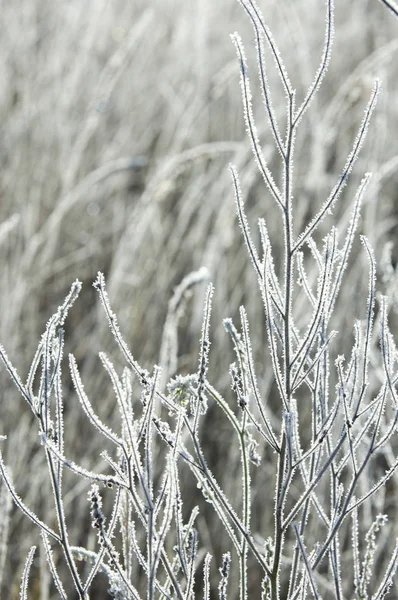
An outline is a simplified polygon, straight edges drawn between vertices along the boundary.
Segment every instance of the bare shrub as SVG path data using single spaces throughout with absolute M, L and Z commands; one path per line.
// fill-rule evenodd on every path
M 394 301 L 395 272 L 389 252 L 385 252 L 381 279 L 392 298 L 376 293 L 376 261 L 368 236 L 358 235 L 364 200 L 394 168 L 396 158 L 363 177 L 352 195 L 351 173 L 360 156 L 380 92 L 380 81 L 362 77 L 354 101 L 363 111 L 350 145 L 343 159 L 335 121 L 347 99 L 346 89 L 335 97 L 323 121 L 316 106 L 330 61 L 334 31 L 333 0 L 326 1 L 326 24 L 321 61 L 308 89 L 299 97 L 289 77 L 297 57 L 285 62 L 255 1 L 240 0 L 254 31 L 259 80 L 273 148 L 263 147 L 264 132 L 256 130 L 248 63 L 240 35 L 232 35 L 240 67 L 244 119 L 255 161 L 234 142 L 201 141 L 193 150 L 183 149 L 153 173 L 121 237 L 107 254 L 111 297 L 127 303 L 124 287 L 129 255 L 141 264 L 137 287 L 145 287 L 145 278 L 157 271 L 164 277 L 163 257 L 146 267 L 142 242 L 146 235 L 160 248 L 171 245 L 168 257 L 179 252 L 176 236 L 165 236 L 159 203 L 167 204 L 172 227 L 176 215 L 179 232 L 189 231 L 192 248 L 206 231 L 211 231 L 204 268 L 181 278 L 164 313 L 163 335 L 150 339 L 159 295 L 150 305 L 142 297 L 142 355 L 138 361 L 131 353 L 109 299 L 102 271 L 94 282 L 111 335 L 99 326 L 87 344 L 83 328 L 72 312 L 83 285 L 77 279 L 64 302 L 51 317 L 34 354 L 25 382 L 1 346 L 0 357 L 33 416 L 19 423 L 20 435 L 38 425 L 40 446 L 21 448 L 15 484 L 0 453 L 2 523 L 0 527 L 0 575 L 4 580 L 9 510 L 4 484 L 19 509 L 41 532 L 41 566 L 35 566 L 36 545 L 31 545 L 21 569 L 20 598 L 28 598 L 30 572 L 41 571 L 34 581 L 43 596 L 53 590 L 60 597 L 101 597 L 105 580 L 108 596 L 116 598 L 249 598 L 383 598 L 392 587 L 398 562 L 393 495 L 396 491 L 397 351 L 388 321 Z M 207 279 L 229 242 L 231 223 L 224 215 L 214 223 L 214 207 L 206 211 L 189 204 L 179 213 L 174 196 L 180 184 L 189 202 L 186 168 L 232 151 L 238 166 L 230 165 L 238 220 L 255 276 L 243 281 L 241 265 L 234 264 L 233 280 L 239 302 L 239 326 L 229 317 L 223 323 L 236 359 L 229 366 L 229 387 L 221 370 L 229 353 L 224 342 L 213 355 L 210 322 L 217 289 L 207 285 L 196 369 L 181 360 L 180 328 L 192 288 Z M 51 273 L 51 260 L 62 240 L 65 215 L 108 178 L 147 167 L 146 159 L 113 157 L 77 181 L 84 153 L 93 141 L 99 118 L 93 111 L 72 145 L 73 151 L 60 183 L 60 203 L 43 217 L 21 256 L 23 273 L 34 270 L 28 293 L 64 268 L 60 265 Z M 100 98 L 102 111 L 125 62 L 154 17 L 148 10 L 102 72 L 106 92 Z M 273 203 L 259 219 L 257 236 L 251 234 L 250 194 L 244 199 L 244 187 L 257 191 L 255 164 Z M 100 352 L 101 374 L 87 381 L 78 364 L 92 349 L 93 343 L 116 346 L 120 354 Z M 79 435 L 79 421 L 65 422 L 76 396 L 96 436 Z M 64 374 L 65 329 L 70 321 L 77 352 L 69 353 L 69 373 Z M 19 318 L 29 310 L 21 281 L 16 286 L 17 300 L 12 309 Z M 159 362 L 150 373 L 142 364 L 157 343 Z M 2 225 L 0 244 L 19 224 L 16 214 Z M 28 452 L 39 473 L 24 479 L 23 463 Z M 204 167 L 193 168 L 203 191 L 209 184 Z M 191 338 L 198 324 L 197 307 L 186 335 Z M 332 183 L 332 165 L 338 164 L 339 176 Z M 30 508 L 31 499 L 41 497 L 37 511 Z M 196 341 L 187 339 L 183 351 L 188 353 Z M 48 478 L 44 484 L 42 456 L 47 464 Z M 338 206 L 353 196 L 349 211 Z M 231 264 L 241 259 L 238 251 L 230 256 Z M 83 258 L 73 254 L 68 268 Z M 98 374 L 97 362 L 85 371 Z M 197 107 L 186 117 L 194 123 Z M 259 327 L 258 310 L 262 303 L 263 316 Z M 269 55 L 277 68 L 269 72 Z M 89 480 L 88 501 L 82 501 Z M 201 85 L 207 78 L 202 64 Z M 215 226 L 225 227 L 218 238 Z M 225 189 L 223 181 L 211 191 Z M 351 327 L 353 342 L 345 332 Z

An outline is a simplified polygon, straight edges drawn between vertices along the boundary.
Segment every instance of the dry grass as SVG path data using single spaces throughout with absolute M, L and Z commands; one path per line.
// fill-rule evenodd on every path
M 252 323 L 261 322 L 261 306 L 253 274 L 237 227 L 227 163 L 232 160 L 240 171 L 250 222 L 263 215 L 276 245 L 278 271 L 282 271 L 282 229 L 252 159 L 242 117 L 238 67 L 228 34 L 238 29 L 245 41 L 250 65 L 252 31 L 236 1 L 135 0 L 130 2 L 21 0 L 18 4 L 1 1 L 3 32 L 0 41 L 0 124 L 0 262 L 0 339 L 21 374 L 25 376 L 45 323 L 77 277 L 84 282 L 82 297 L 72 310 L 66 333 L 67 351 L 73 351 L 81 366 L 82 377 L 102 416 L 111 424 L 117 416 L 96 353 L 102 348 L 117 356 L 91 286 L 98 270 L 105 272 L 112 304 L 133 354 L 148 369 L 158 361 L 163 328 L 172 291 L 189 272 L 206 266 L 216 290 L 212 323 L 212 356 L 209 377 L 222 391 L 229 388 L 228 367 L 233 355 L 221 318 L 237 315 L 243 301 Z M 348 222 L 350 210 L 344 199 L 351 197 L 364 171 L 376 174 L 367 195 L 361 226 L 381 260 L 386 241 L 396 238 L 398 95 L 398 21 L 376 0 L 336 1 L 336 40 L 327 79 L 297 138 L 295 172 L 298 184 L 295 199 L 301 212 L 296 223 L 298 229 L 307 222 L 342 169 L 376 74 L 383 80 L 383 91 L 367 143 L 334 217 L 341 225 Z M 2 368 L 0 408 L 0 434 L 8 434 L 4 460 L 11 466 L 18 491 L 40 516 L 50 510 L 45 468 L 32 419 Z M 261 5 L 301 98 L 316 70 L 323 43 L 324 11 L 318 0 L 273 0 Z M 26 554 L 39 535 L 18 512 L 12 514 L 1 597 L 16 598 Z M 229 445 L 230 430 L 219 421 L 217 410 L 212 408 L 207 420 L 204 447 L 227 495 L 233 494 L 234 476 L 224 466 L 240 464 L 236 450 Z M 103 447 L 77 409 L 70 381 L 66 376 L 66 443 L 75 458 L 94 466 Z M 205 285 L 194 286 L 179 327 L 179 372 L 188 373 L 196 367 Z M 353 316 L 359 313 L 367 281 L 362 270 L 363 258 L 357 258 L 347 274 L 350 284 L 338 303 L 336 318 L 351 340 Z M 73 516 L 70 532 L 78 545 L 89 530 L 84 484 L 70 476 L 65 480 L 66 506 Z M 274 384 L 264 344 L 265 331 L 253 339 L 262 390 L 269 390 L 270 406 L 276 402 Z M 222 554 L 222 528 L 209 509 L 200 522 L 200 534 L 218 558 Z M 277 159 L 257 88 L 253 93 L 259 132 L 270 166 L 277 169 Z M 56 598 L 46 582 L 45 560 L 39 559 L 32 570 L 32 598 Z M 273 519 L 272 514 L 260 514 L 269 473 L 266 467 L 256 483 L 254 519 L 259 530 Z M 270 75 L 277 115 L 282 118 L 285 100 L 276 75 Z M 379 289 L 394 295 L 395 279 L 387 271 Z M 197 488 L 187 473 L 186 486 L 194 499 Z M 92 596 L 99 599 L 108 596 L 98 588 Z M 392 246 L 392 265 L 396 263 L 398 248 Z

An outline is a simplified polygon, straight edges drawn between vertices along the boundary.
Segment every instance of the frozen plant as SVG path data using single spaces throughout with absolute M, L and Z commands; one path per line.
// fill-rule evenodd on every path
M 48 323 L 24 383 L 2 347 L 0 356 L 14 382 L 36 418 L 52 486 L 56 521 L 44 522 L 21 499 L 0 454 L 0 473 L 17 507 L 40 528 L 47 564 L 60 598 L 88 599 L 95 578 L 101 573 L 108 580 L 108 595 L 120 599 L 192 599 L 198 597 L 283 599 L 330 598 L 383 599 L 392 586 L 398 563 L 398 543 L 384 543 L 380 553 L 381 529 L 390 527 L 376 500 L 390 482 L 398 465 L 392 449 L 398 426 L 397 349 L 388 324 L 388 298 L 381 297 L 376 307 L 376 263 L 367 237 L 360 236 L 368 266 L 366 306 L 353 324 L 354 345 L 348 354 L 340 344 L 334 313 L 357 232 L 361 207 L 371 176 L 365 174 L 356 192 L 348 225 L 320 233 L 331 218 L 363 145 L 379 93 L 380 81 L 375 81 L 362 120 L 337 182 L 310 221 L 297 232 L 294 166 L 296 134 L 321 85 L 330 60 L 334 28 L 333 0 L 326 1 L 325 44 L 319 67 L 305 96 L 298 100 L 276 44 L 255 1 L 240 0 L 255 33 L 259 74 L 265 110 L 281 163 L 281 177 L 273 175 L 263 153 L 252 108 L 250 83 L 243 43 L 238 33 L 232 36 L 239 59 L 244 117 L 253 152 L 284 233 L 283 267 L 279 274 L 266 221 L 259 219 L 260 251 L 251 236 L 237 169 L 230 167 L 240 226 L 257 279 L 263 306 L 270 362 L 260 368 L 273 371 L 279 406 L 273 411 L 261 388 L 262 376 L 252 348 L 248 314 L 242 305 L 239 328 L 229 317 L 223 322 L 237 358 L 230 366 L 231 388 L 237 402 L 233 403 L 210 382 L 212 285 L 207 286 L 196 373 L 176 374 L 178 346 L 177 326 L 187 290 L 207 276 L 203 270 L 186 277 L 170 302 L 161 351 L 162 367 L 156 365 L 151 373 L 141 367 L 125 342 L 108 297 L 104 276 L 100 272 L 94 283 L 115 341 L 127 365 L 120 375 L 105 352 L 98 354 L 112 384 L 120 418 L 120 431 L 114 431 L 103 421 L 87 395 L 75 356 L 69 355 L 69 370 L 81 407 L 93 426 L 115 449 L 101 454 L 108 471 L 99 474 L 70 460 L 64 444 L 64 394 L 62 376 L 65 320 L 82 287 L 76 280 L 65 301 Z M 229 498 L 208 465 L 203 439 L 205 417 L 210 403 L 220 409 L 234 431 L 240 458 L 241 477 L 236 478 L 234 498 Z M 71 516 L 66 513 L 63 497 L 63 475 L 65 468 L 91 482 L 86 510 L 96 531 L 96 549 L 74 545 L 67 532 Z M 219 518 L 229 541 L 219 564 L 203 545 L 198 524 L 201 508 L 189 504 L 184 492 L 182 473 L 190 470 L 204 499 Z M 273 457 L 273 526 L 262 532 L 255 528 L 252 508 L 254 494 L 270 497 L 269 489 L 259 488 L 258 471 L 264 468 L 264 455 Z M 286 130 L 283 136 L 268 83 L 264 43 L 269 46 L 286 98 Z M 29 576 L 36 548 L 32 545 L 22 574 L 20 598 L 28 598 Z M 61 548 L 69 579 L 56 560 L 52 549 Z M 112 511 L 105 512 L 104 496 L 113 495 Z M 387 466 L 382 474 L 376 462 L 381 458 Z M 251 573 L 260 573 L 257 589 Z M 307 309 L 305 321 L 301 309 L 304 302 Z M 142 392 L 135 398 L 137 382 Z

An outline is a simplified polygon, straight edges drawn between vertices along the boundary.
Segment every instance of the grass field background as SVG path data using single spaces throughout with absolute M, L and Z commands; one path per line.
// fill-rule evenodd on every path
M 75 353 L 88 394 L 106 422 L 117 429 L 117 417 L 111 387 L 96 354 L 105 349 L 119 366 L 123 365 L 92 286 L 98 270 L 105 272 L 109 295 L 124 335 L 136 359 L 149 371 L 158 362 L 168 304 L 174 289 L 187 274 L 205 266 L 215 287 L 209 379 L 229 394 L 228 364 L 233 360 L 233 349 L 221 323 L 224 317 L 237 317 L 240 304 L 244 302 L 255 333 L 253 343 L 262 391 L 269 389 L 269 403 L 278 415 L 273 379 L 267 355 L 260 297 L 236 219 L 228 162 L 235 162 L 240 174 L 250 222 L 264 215 L 275 248 L 278 273 L 283 266 L 277 250 L 283 243 L 281 222 L 254 163 L 242 115 L 238 62 L 228 34 L 238 30 L 245 44 L 253 88 L 253 103 L 265 155 L 278 177 L 278 154 L 274 147 L 258 87 L 252 29 L 237 1 L 227 0 L 77 1 L 20 0 L 0 3 L 3 25 L 0 45 L 0 340 L 24 380 L 46 322 L 77 278 L 83 281 L 83 291 L 66 324 L 66 351 Z M 336 30 L 333 55 L 325 81 L 310 112 L 306 115 L 297 140 L 295 172 L 296 181 L 297 229 L 311 217 L 342 170 L 377 74 L 382 79 L 382 93 L 364 149 L 332 220 L 343 225 L 348 222 L 350 200 L 364 172 L 373 171 L 374 177 L 366 196 L 360 230 L 370 238 L 380 267 L 379 289 L 396 299 L 395 265 L 397 260 L 398 172 L 398 22 L 377 0 L 336 1 Z M 3 368 L 0 372 L 0 434 L 9 438 L 1 444 L 20 496 L 41 516 L 51 520 L 52 498 L 34 420 Z M 320 0 L 258 0 L 275 38 L 300 99 L 304 96 L 319 63 L 323 45 L 325 10 Z M 65 369 L 66 408 L 65 429 L 67 454 L 89 468 L 100 467 L 103 440 L 96 435 L 80 409 Z M 39 541 L 39 534 L 22 514 L 12 508 L 7 555 L 0 547 L 4 563 L 1 598 L 17 598 L 23 564 L 31 544 Z M 209 463 L 228 494 L 233 494 L 239 455 L 229 443 L 230 431 L 214 407 L 208 413 L 204 436 Z M 179 372 L 185 374 L 196 370 L 205 284 L 194 286 L 179 324 Z M 364 294 L 367 284 L 364 256 L 356 252 L 334 317 L 349 344 L 354 316 L 364 317 Z M 65 487 L 71 537 L 75 545 L 96 539 L 90 528 L 85 483 L 67 473 Z M 272 509 L 267 510 L 269 473 L 266 460 L 257 481 L 254 516 L 260 530 L 273 520 Z M 224 551 L 222 529 L 216 517 L 205 506 L 199 534 L 217 557 Z M 38 554 L 32 570 L 32 598 L 43 600 L 57 597 L 48 582 L 44 557 Z M 273 90 L 276 114 L 283 118 L 286 100 L 268 55 L 270 85 Z M 187 474 L 184 492 L 198 503 L 196 485 Z M 92 598 L 108 598 L 100 578 Z M 394 305 L 389 319 L 397 320 Z M 388 511 L 395 512 L 387 498 Z

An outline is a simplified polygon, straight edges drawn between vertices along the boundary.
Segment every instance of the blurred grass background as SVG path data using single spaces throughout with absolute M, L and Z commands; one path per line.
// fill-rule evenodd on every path
M 85 284 L 66 326 L 66 352 L 75 352 L 86 388 L 99 413 L 112 424 L 117 418 L 110 386 L 100 367 L 97 351 L 105 349 L 122 366 L 91 285 L 99 269 L 105 273 L 111 303 L 134 356 L 150 371 L 157 361 L 168 302 L 176 285 L 191 271 L 206 265 L 216 289 L 209 380 L 228 394 L 228 364 L 235 358 L 221 319 L 227 316 L 237 317 L 239 305 L 244 302 L 251 320 L 260 384 L 264 395 L 274 404 L 272 373 L 267 357 L 261 305 L 254 275 L 237 225 L 227 165 L 232 160 L 238 167 L 255 239 L 257 217 L 265 216 L 275 251 L 277 270 L 281 269 L 278 250 L 283 246 L 281 221 L 256 169 L 244 128 L 239 85 L 239 66 L 228 34 L 236 30 L 242 35 L 248 57 L 258 129 L 267 159 L 278 179 L 280 160 L 272 142 L 259 90 L 252 31 L 242 8 L 233 0 L 78 1 L 20 0 L 12 3 L 1 0 L 2 32 L 0 39 L 0 340 L 24 380 L 45 324 L 77 277 Z M 321 91 L 302 123 L 296 145 L 295 188 L 296 232 L 307 222 L 339 176 L 361 120 L 376 74 L 383 80 L 382 94 L 366 143 L 349 184 L 329 223 L 347 223 L 351 199 L 364 171 L 376 173 L 367 196 L 360 228 L 370 239 L 380 260 L 387 240 L 392 240 L 392 261 L 395 266 L 397 225 L 398 23 L 377 0 L 336 0 L 336 31 L 332 61 Z M 2 368 L 0 372 L 0 434 L 9 435 L 3 449 L 19 493 L 42 517 L 51 515 L 52 500 L 33 419 Z M 300 101 L 318 68 L 322 50 L 325 16 L 324 3 L 317 0 L 258 0 L 278 44 Z M 104 441 L 94 434 L 82 413 L 65 372 L 66 453 L 90 468 L 98 464 Z M 233 496 L 239 457 L 229 443 L 230 431 L 211 408 L 204 438 L 210 466 L 220 475 L 223 488 Z M 38 532 L 13 508 L 2 593 L 3 598 L 16 598 L 23 563 L 30 545 L 38 541 Z M 205 285 L 193 288 L 179 331 L 179 372 L 186 373 L 196 370 Z M 358 254 L 348 275 L 351 282 L 337 307 L 339 327 L 350 342 L 353 316 L 364 317 L 363 292 L 367 285 L 366 260 Z M 72 544 L 86 543 L 90 524 L 85 484 L 68 475 L 66 485 Z M 219 557 L 223 551 L 220 526 L 209 508 L 201 522 L 201 540 Z M 32 599 L 52 597 L 41 557 L 35 561 Z M 283 130 L 285 99 L 269 55 L 269 76 L 276 112 Z M 273 465 L 265 463 L 257 481 L 253 504 L 264 505 L 264 490 L 273 485 Z M 186 498 L 198 503 L 196 486 L 187 476 Z M 254 515 L 260 532 L 272 519 L 272 513 Z M 98 586 L 93 597 L 106 598 L 106 592 Z

